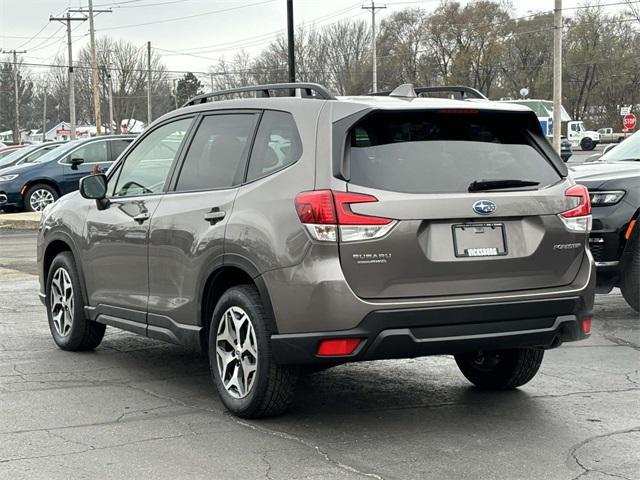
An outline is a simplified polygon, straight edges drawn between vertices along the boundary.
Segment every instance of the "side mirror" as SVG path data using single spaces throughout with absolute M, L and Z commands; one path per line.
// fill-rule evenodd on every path
M 70 164 L 72 169 L 76 170 L 78 167 L 80 165 L 84 163 L 84 159 L 82 158 L 76 158 L 72 157 L 70 160 Z
M 103 174 L 99 174 L 97 175 L 91 175 L 83 177 L 80 181 L 79 190 L 82 197 L 95 200 L 99 209 L 101 210 L 107 207 L 109 203 L 106 197 L 107 189 L 107 177 Z

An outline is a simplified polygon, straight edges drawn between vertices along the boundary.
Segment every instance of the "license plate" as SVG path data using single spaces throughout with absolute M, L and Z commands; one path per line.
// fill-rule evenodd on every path
M 483 257 L 507 255 L 507 250 L 503 223 L 472 223 L 472 224 L 453 225 L 453 234 L 454 248 L 456 257 Z

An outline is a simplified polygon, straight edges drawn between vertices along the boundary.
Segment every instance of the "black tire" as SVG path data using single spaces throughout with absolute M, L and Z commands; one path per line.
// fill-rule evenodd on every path
M 244 418 L 258 418 L 280 415 L 287 409 L 293 399 L 299 372 L 297 368 L 281 366 L 274 363 L 271 352 L 270 337 L 275 330 L 273 319 L 266 311 L 257 289 L 252 285 L 239 285 L 231 288 L 224 293 L 216 305 L 212 316 L 209 334 L 209 360 L 211 373 L 221 400 L 227 409 L 235 415 Z M 225 363 L 217 351 L 217 343 L 218 333 L 223 317 L 233 307 L 239 308 L 246 314 L 255 334 L 255 341 L 257 349 L 256 369 L 243 398 L 238 398 L 239 391 L 232 392 L 227 389 L 221 377 L 219 362 Z M 242 354 L 236 354 L 234 367 L 239 364 L 238 358 L 247 358 Z M 221 340 L 221 346 L 227 351 L 228 342 Z M 225 375 L 225 379 L 233 377 L 233 375 Z M 237 352 L 232 345 L 231 352 Z M 238 368 L 245 368 L 243 363 Z
M 56 201 L 59 197 L 58 193 L 54 188 L 49 185 L 45 184 L 37 184 L 30 187 L 27 191 L 24 197 L 24 206 L 25 210 L 32 212 L 38 211 L 42 211 L 46 205 L 43 205 L 42 208 L 39 208 L 34 205 L 34 195 L 38 195 L 44 192 L 48 192 L 48 193 L 52 199 L 52 203 Z
M 582 150 L 585 151 L 590 151 L 594 149 L 596 145 L 594 141 L 590 138 L 586 137 L 581 140 L 580 145 Z
M 83 351 L 95 349 L 101 342 L 107 326 L 88 320 L 84 313 L 85 299 L 81 286 L 74 259 L 70 252 L 62 252 L 55 257 L 50 266 L 46 281 L 46 306 L 49 325 L 52 336 L 57 346 L 63 350 L 72 351 Z M 66 311 L 73 319 L 68 329 L 63 325 L 67 323 L 66 316 L 61 326 L 59 319 L 57 324 L 55 318 L 59 318 L 58 312 L 62 311 L 62 315 L 65 316 L 65 309 L 61 309 L 54 301 L 53 291 L 61 292 L 54 284 L 55 279 L 60 280 L 64 275 L 60 270 L 65 271 L 70 281 L 72 304 Z M 68 296 L 68 289 L 64 289 L 64 297 Z
M 543 360 L 544 350 L 535 348 L 519 348 L 517 349 L 503 350 L 456 355 L 455 359 L 462 374 L 472 383 L 480 388 L 494 390 L 507 390 L 516 388 L 527 383 L 536 375 Z
M 640 241 L 636 240 L 631 255 L 631 259 L 626 265 L 623 271 L 620 286 L 622 294 L 629 306 L 637 312 L 640 312 Z

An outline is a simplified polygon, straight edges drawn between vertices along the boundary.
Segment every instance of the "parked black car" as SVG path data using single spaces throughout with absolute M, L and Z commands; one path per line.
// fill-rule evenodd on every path
M 563 138 L 561 142 L 561 153 L 560 155 L 563 161 L 566 163 L 572 155 L 572 151 L 571 144 L 566 138 Z
M 625 300 L 635 311 L 640 311 L 640 242 L 639 238 L 640 224 L 640 131 L 621 144 L 610 150 L 596 162 L 570 168 L 574 179 L 589 189 L 593 211 L 593 227 L 590 237 L 590 246 L 597 265 L 597 288 L 600 293 L 608 292 L 615 287 L 620 287 Z

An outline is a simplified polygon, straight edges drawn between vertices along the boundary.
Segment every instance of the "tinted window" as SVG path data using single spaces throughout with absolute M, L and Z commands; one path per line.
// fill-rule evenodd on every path
M 256 137 L 250 160 L 247 180 L 251 180 L 265 176 L 289 165 L 298 160 L 302 152 L 302 145 L 296 125 L 291 114 L 277 111 L 266 111 L 263 115 Z
M 95 142 L 91 142 L 70 153 L 70 155 L 64 159 L 63 163 L 70 163 L 70 159 L 83 159 L 85 163 L 101 163 L 110 161 L 108 157 L 106 141 L 97 141 Z
M 534 146 L 521 116 L 496 113 L 486 113 L 471 111 L 473 113 L 441 112 L 379 112 L 367 117 L 352 129 L 350 137 L 350 181 L 354 184 L 386 190 L 410 193 L 426 193 L 467 192 L 469 184 L 477 180 L 519 179 L 538 182 L 543 187 L 557 182 L 561 178 L 551 164 Z
M 176 189 L 180 191 L 225 188 L 241 183 L 244 173 L 244 167 L 254 127 L 256 114 L 228 114 L 226 115 L 213 115 L 205 117 L 202 121 L 193 139 L 180 173 Z
M 172 164 L 182 143 L 192 119 L 188 118 L 175 121 L 159 127 L 146 136 L 127 156 L 123 165 L 120 169 L 116 183 L 112 191 L 113 196 L 131 196 L 161 192 Z
M 120 155 L 130 144 L 132 140 L 111 140 L 111 158 L 114 162 Z

